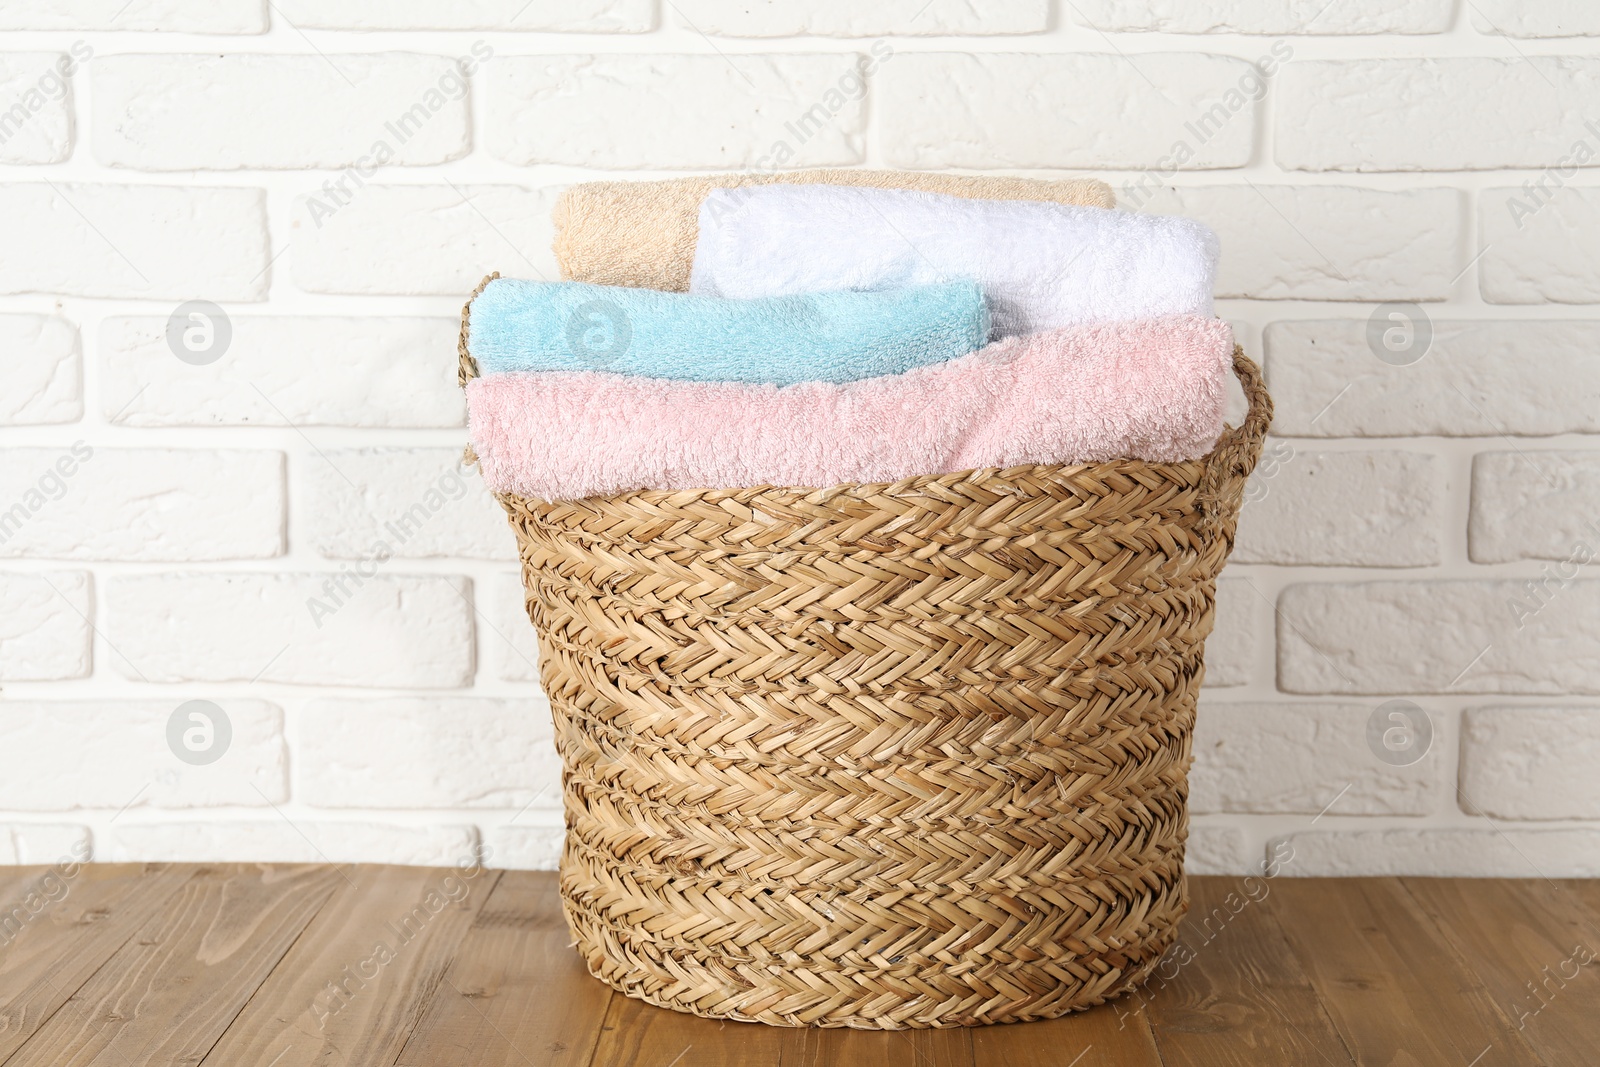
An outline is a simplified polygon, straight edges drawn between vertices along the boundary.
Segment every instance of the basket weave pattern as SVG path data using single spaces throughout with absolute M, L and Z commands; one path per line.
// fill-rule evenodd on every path
M 563 767 L 567 836 L 559 881 L 567 919 L 591 973 L 628 995 L 699 1015 L 791 1025 L 911 1028 L 1044 1019 L 1100 1002 L 1142 981 L 1172 941 L 1187 903 L 1182 864 L 1190 742 L 1216 577 L 1230 549 L 1244 481 L 1258 454 L 1271 409 L 1254 363 L 1234 356 L 1252 411 L 1203 461 L 1159 465 L 1136 461 L 959 472 L 884 485 L 637 492 L 560 504 L 502 495 L 517 540 Z M 477 373 L 462 345 L 462 379 Z

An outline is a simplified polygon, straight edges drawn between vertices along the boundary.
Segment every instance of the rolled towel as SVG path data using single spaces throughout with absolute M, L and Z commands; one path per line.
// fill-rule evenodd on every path
M 971 200 L 908 190 L 838 188 L 816 185 L 711 191 L 702 207 L 690 292 L 749 298 L 839 288 L 872 290 L 966 277 L 978 280 L 989 303 L 996 338 L 1086 323 L 1182 314 L 1210 315 L 1218 249 L 1216 234 L 1196 220 L 1033 202 Z
M 1110 186 L 1092 179 L 1055 180 L 892 171 L 824 169 L 780 173 L 731 174 L 647 182 L 613 181 L 583 183 L 568 187 L 557 200 L 552 214 L 556 231 L 553 247 L 563 278 L 590 283 L 681 291 L 688 290 L 701 204 L 712 189 L 784 183 L 818 184 L 920 189 L 959 197 L 1048 201 L 1106 208 L 1116 205 Z
M 787 384 L 809 381 L 841 382 L 896 373 L 970 354 L 986 343 L 989 317 L 978 285 L 966 280 L 874 292 L 841 291 L 744 300 L 575 283 L 552 283 L 500 278 L 490 282 L 470 305 L 468 349 L 483 372 L 604 370 L 621 374 L 681 380 Z
M 487 483 L 493 490 L 559 501 L 640 489 L 732 488 L 759 485 L 823 487 L 849 482 L 894 482 L 910 476 L 1038 463 L 1084 463 L 1124 457 L 1163 462 L 1196 459 L 1210 450 L 1221 429 L 1232 336 L 1225 321 L 1185 316 L 1077 327 L 1003 341 L 948 363 L 846 384 L 808 383 L 786 387 L 669 381 L 601 373 L 512 373 L 476 378 L 467 384 L 471 439 Z

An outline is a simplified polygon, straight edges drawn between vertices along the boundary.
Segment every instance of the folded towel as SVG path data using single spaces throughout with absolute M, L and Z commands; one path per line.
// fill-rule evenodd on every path
M 688 290 L 701 204 L 712 189 L 783 183 L 823 184 L 920 189 L 959 197 L 1050 201 L 1107 208 L 1116 205 L 1110 186 L 1092 179 L 1057 180 L 890 171 L 826 169 L 779 173 L 731 174 L 647 182 L 617 181 L 582 183 L 565 189 L 552 211 L 556 232 L 553 247 L 563 278 L 591 283 L 681 291 Z
M 622 374 L 685 380 L 789 384 L 806 381 L 842 382 L 900 372 L 972 353 L 986 343 L 989 316 L 977 285 L 969 280 L 875 292 L 844 291 L 744 300 L 575 283 L 548 283 L 501 278 L 490 282 L 471 304 L 468 349 L 483 372 L 604 370 Z
M 1159 462 L 1195 459 L 1209 451 L 1220 433 L 1232 342 L 1230 327 L 1222 320 L 1187 316 L 1086 326 L 1002 341 L 959 359 L 894 375 L 844 384 L 806 383 L 787 387 L 670 381 L 600 373 L 510 373 L 477 378 L 467 384 L 471 439 L 487 484 L 495 490 L 555 501 L 643 488 L 678 489 L 764 485 L 824 487 L 846 482 L 891 482 L 917 475 L 1038 463 L 1082 463 L 1129 457 Z
M 702 207 L 690 292 L 750 298 L 829 289 L 879 289 L 965 277 L 978 280 L 990 305 L 996 338 L 1092 322 L 1186 314 L 1210 315 L 1218 247 L 1216 234 L 1195 220 L 1035 202 L 972 200 L 907 190 L 841 188 L 816 185 L 711 191 Z

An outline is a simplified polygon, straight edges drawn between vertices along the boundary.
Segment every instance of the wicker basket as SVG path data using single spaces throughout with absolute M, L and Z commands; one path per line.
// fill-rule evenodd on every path
M 560 504 L 502 495 L 515 534 L 563 765 L 567 833 L 559 889 L 576 944 L 592 974 L 629 996 L 696 1015 L 778 1024 L 897 1029 L 1046 1019 L 1099 1003 L 1143 981 L 1172 941 L 1188 902 L 1182 864 L 1191 733 L 1217 574 L 1230 550 L 1244 482 L 1258 455 L 1271 410 L 1257 366 L 1235 352 L 1250 411 L 1205 460 L 1164 465 L 1134 461 L 970 471 L 876 485 L 637 492 Z M 461 381 L 475 375 L 463 313 Z

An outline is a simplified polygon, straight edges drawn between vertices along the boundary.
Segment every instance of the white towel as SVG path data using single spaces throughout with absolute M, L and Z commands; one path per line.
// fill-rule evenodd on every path
M 727 297 L 767 297 L 833 289 L 872 290 L 969 278 L 981 285 L 991 310 L 994 339 L 1091 323 L 1187 314 L 1211 315 L 1218 242 L 1212 230 L 1195 220 L 1041 202 L 977 200 L 906 190 L 814 185 L 772 185 L 711 191 L 703 204 L 689 291 Z

